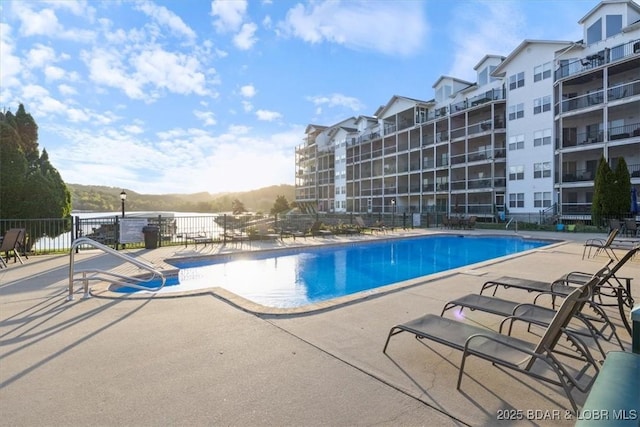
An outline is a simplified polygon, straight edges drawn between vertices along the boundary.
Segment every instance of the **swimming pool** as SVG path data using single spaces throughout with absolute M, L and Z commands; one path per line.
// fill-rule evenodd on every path
M 269 307 L 288 308 L 304 306 L 467 265 L 548 245 L 550 241 L 524 239 L 519 237 L 502 237 L 439 235 L 364 242 L 341 245 L 307 247 L 285 250 L 245 253 L 240 256 L 219 256 L 196 259 L 169 261 L 179 269 L 177 277 L 168 277 L 166 286 L 159 293 L 185 292 L 214 287 L 221 287 L 254 303 Z M 130 288 L 120 288 L 119 292 L 140 292 Z

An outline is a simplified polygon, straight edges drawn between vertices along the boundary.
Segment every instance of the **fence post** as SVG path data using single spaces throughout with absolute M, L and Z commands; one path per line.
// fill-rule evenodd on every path
M 223 214 L 223 245 L 226 245 L 227 231 L 227 213 Z

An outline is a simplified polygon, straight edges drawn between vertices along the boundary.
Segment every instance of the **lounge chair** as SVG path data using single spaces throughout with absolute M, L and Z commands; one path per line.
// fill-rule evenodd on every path
M 7 263 L 10 258 L 10 252 L 13 252 L 14 262 L 15 263 L 17 259 L 21 264 L 24 264 L 20 254 L 20 251 L 24 250 L 25 240 L 25 228 L 12 228 L 5 233 L 0 246 L 0 267 L 2 266 L 7 267 Z M 2 253 L 4 253 L 6 258 L 6 262 L 2 257 Z
M 619 231 L 619 228 L 613 228 L 610 232 L 606 240 L 598 238 L 594 239 L 588 239 L 585 243 L 583 249 L 582 259 L 584 259 L 586 253 L 588 259 L 590 258 L 592 249 L 595 248 L 594 256 L 596 256 L 602 252 L 604 252 L 608 255 L 610 259 L 617 258 L 617 257 L 611 248 L 611 246 Z M 589 253 L 587 254 L 587 248 Z
M 463 352 L 456 388 L 460 390 L 466 360 L 467 356 L 475 356 L 488 361 L 493 365 L 512 369 L 537 379 L 562 387 L 574 410 L 577 411 L 577 405 L 570 391 L 575 388 L 586 393 L 593 382 L 593 378 L 587 385 L 580 384 L 581 376 L 591 367 L 598 371 L 598 365 L 582 341 L 566 328 L 584 300 L 589 298 L 590 281 L 587 285 L 575 289 L 563 302 L 547 328 L 537 343 L 533 343 L 482 327 L 432 314 L 428 314 L 403 324 L 392 327 L 387 338 L 383 351 L 385 354 L 391 337 L 402 332 L 412 333 L 419 339 L 431 340 Z M 562 335 L 571 342 L 576 353 L 575 358 L 583 361 L 585 365 L 575 377 L 559 359 L 554 350 Z M 533 366 L 543 364 L 554 373 L 556 378 L 541 373 Z M 598 281 L 596 277 L 592 281 Z
M 256 237 L 261 240 L 276 240 L 281 239 L 281 233 L 277 233 L 269 228 L 266 223 L 260 223 L 256 225 Z
M 366 225 L 362 217 L 358 216 L 357 215 L 354 219 L 356 224 L 360 229 L 363 232 L 367 231 L 372 232 L 374 231 L 372 227 Z
M 540 281 L 507 276 L 485 282 L 480 290 L 480 294 L 489 289 L 493 289 L 492 296 L 495 296 L 498 287 L 518 289 L 538 293 L 534 302 L 536 302 L 537 297 L 543 295 L 551 295 L 552 308 L 555 308 L 555 299 L 569 294 L 578 286 L 584 284 L 592 277 L 590 273 L 578 272 L 571 272 L 551 282 Z M 630 282 L 633 278 L 623 278 L 616 275 L 620 268 L 640 251 L 640 246 L 636 246 L 629 251 L 605 273 L 606 280 L 602 281 L 596 288 L 592 294 L 592 299 L 600 298 L 598 305 L 604 306 L 601 299 L 602 296 L 615 298 L 617 303 L 609 305 L 617 305 L 626 330 L 631 331 L 624 306 L 633 307 L 634 300 L 631 294 Z M 611 259 L 606 265 L 611 264 Z
M 446 303 L 443 308 L 441 316 L 447 311 L 459 306 L 461 310 L 465 308 L 474 311 L 480 311 L 503 317 L 515 316 L 532 324 L 544 327 L 548 326 L 556 312 L 554 309 L 535 304 L 518 302 L 479 294 L 468 294 Z M 582 305 L 588 304 L 594 314 L 582 313 L 582 306 L 576 314 L 576 318 L 586 326 L 587 333 L 577 330 L 572 330 L 577 334 L 592 337 L 604 359 L 607 355 L 599 342 L 600 337 L 610 342 L 614 337 L 620 347 L 624 352 L 624 346 L 617 333 L 615 326 L 600 306 L 592 301 L 584 301 Z M 610 269 L 608 264 L 591 276 L 600 279 L 596 282 L 588 281 L 593 287 L 589 290 L 592 296 L 597 289 L 608 281 L 619 267 Z M 610 330 L 609 335 L 604 335 L 606 330 Z
M 332 231 L 323 228 L 323 223 L 319 221 L 315 221 L 311 226 L 309 231 L 311 235 L 311 236 L 315 237 L 316 236 L 327 236 L 333 234 Z
M 470 229 L 475 229 L 475 225 L 477 220 L 477 216 L 470 216 L 467 222 L 467 228 Z

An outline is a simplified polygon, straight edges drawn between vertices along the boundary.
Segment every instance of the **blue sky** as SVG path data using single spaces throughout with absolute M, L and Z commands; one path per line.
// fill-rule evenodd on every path
M 595 0 L 486 0 L 482 1 L 396 0 L 291 1 L 287 0 L 91 1 L 0 1 L 0 109 L 15 111 L 22 102 L 39 125 L 39 143 L 67 183 L 106 185 L 148 194 L 243 191 L 273 184 L 294 184 L 294 148 L 302 143 L 307 124 L 331 125 L 350 116 L 371 115 L 395 94 L 425 100 L 433 98 L 432 84 L 443 74 L 475 81 L 474 67 L 485 54 L 507 55 L 524 39 L 580 40 L 583 36 L 577 22 L 599 2 Z

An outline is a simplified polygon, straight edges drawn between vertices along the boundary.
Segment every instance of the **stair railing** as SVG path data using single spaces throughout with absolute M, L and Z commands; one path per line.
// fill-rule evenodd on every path
M 73 291 L 74 283 L 79 281 L 83 283 L 83 288 L 84 292 L 83 299 L 90 298 L 89 280 L 102 281 L 108 281 L 114 284 L 118 284 L 137 289 L 154 292 L 162 289 L 165 285 L 166 279 L 163 273 L 148 264 L 138 260 L 130 256 L 119 252 L 105 245 L 86 237 L 76 239 L 72 244 L 70 251 L 69 274 L 69 285 L 67 301 L 73 300 Z M 98 269 L 91 269 L 75 270 L 75 256 L 76 248 L 82 245 L 91 246 L 104 252 L 114 256 L 134 265 L 139 268 L 146 271 L 151 274 L 143 277 L 134 277 Z M 160 286 L 151 287 L 142 285 L 142 283 L 147 283 L 160 279 Z M 79 273 L 82 277 L 76 277 Z

